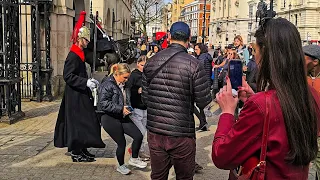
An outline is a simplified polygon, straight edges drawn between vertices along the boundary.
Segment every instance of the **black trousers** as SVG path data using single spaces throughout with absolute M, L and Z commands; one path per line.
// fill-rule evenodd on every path
M 102 115 L 101 119 L 101 123 L 104 129 L 117 144 L 116 156 L 119 164 L 120 166 L 124 164 L 124 160 L 126 144 L 126 140 L 124 135 L 126 134 L 133 138 L 132 149 L 132 158 L 138 158 L 138 154 L 142 143 L 143 137 L 143 136 L 140 131 L 137 127 L 128 117 L 125 119 L 117 119 L 108 115 Z
M 199 109 L 201 110 L 199 112 L 198 110 L 194 105 L 194 114 L 196 115 L 200 122 L 200 127 L 207 123 L 205 114 L 203 109 Z

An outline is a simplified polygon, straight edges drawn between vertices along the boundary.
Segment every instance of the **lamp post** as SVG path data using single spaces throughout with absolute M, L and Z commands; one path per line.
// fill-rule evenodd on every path
M 289 8 L 289 20 L 291 23 L 290 19 L 291 17 L 290 13 L 291 15 L 291 9 L 292 5 L 290 1 Z
M 249 38 L 250 36 L 250 43 L 252 40 L 252 23 L 253 25 L 252 21 L 253 13 L 251 10 L 249 15 L 250 17 L 250 33 L 249 31 L 250 35 Z
M 147 15 L 148 19 L 147 17 L 148 20 L 147 21 L 149 26 L 150 20 L 150 13 L 148 11 Z M 148 40 L 148 33 L 147 35 L 147 42 Z M 146 33 L 147 33 L 147 32 L 146 31 Z
M 157 1 L 155 2 L 156 8 L 156 24 L 155 31 L 157 31 L 156 28 L 157 30 L 158 20 L 158 9 L 157 8 L 158 2 Z
M 202 42 L 204 45 L 205 35 L 205 27 L 206 23 L 205 25 L 206 21 L 206 0 L 204 0 L 204 5 L 203 18 L 203 22 L 202 37 Z

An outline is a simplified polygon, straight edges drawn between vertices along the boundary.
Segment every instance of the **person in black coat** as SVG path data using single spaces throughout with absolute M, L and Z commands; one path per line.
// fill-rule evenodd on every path
M 132 112 L 130 105 L 126 103 L 124 84 L 128 79 L 130 75 L 130 67 L 126 64 L 122 63 L 120 64 L 116 64 L 111 67 L 111 71 L 110 75 L 104 78 L 98 90 L 98 111 L 102 112 L 101 121 L 102 126 L 109 135 L 117 144 L 116 156 L 119 164 L 116 170 L 122 174 L 128 174 L 131 172 L 124 163 L 125 150 L 126 144 L 125 134 L 126 134 L 133 138 L 132 149 L 132 155 L 129 160 L 129 164 L 135 166 L 139 168 L 144 168 L 148 165 L 138 158 L 139 151 L 143 139 L 143 135 L 138 128 L 132 121 L 129 116 Z
M 210 86 L 212 85 L 211 74 L 212 76 L 212 63 L 213 59 L 211 55 L 208 52 L 207 46 L 201 43 L 197 43 L 194 48 L 196 55 L 197 59 L 201 60 L 203 63 L 207 78 Z
M 142 76 L 143 68 L 147 60 L 147 56 L 140 56 L 137 61 L 137 69 L 133 70 L 125 86 L 126 88 L 126 99 L 127 105 L 132 106 L 133 110 L 132 115 L 131 113 L 130 117 L 133 122 L 139 129 L 144 137 L 147 131 L 146 127 L 147 119 L 147 108 L 142 102 L 141 96 L 142 90 Z M 150 155 L 147 143 L 146 141 L 142 143 L 139 154 L 140 158 L 143 158 L 147 160 L 150 158 Z M 129 154 L 131 151 L 131 149 L 129 149 Z
M 193 113 L 194 103 L 200 108 L 205 108 L 212 100 L 206 74 L 202 63 L 187 53 L 187 49 L 190 38 L 190 27 L 184 22 L 179 21 L 172 24 L 169 35 L 170 45 L 148 60 L 143 70 L 142 79 L 142 101 L 147 107 L 147 117 L 148 143 L 150 151 L 151 163 L 151 179 L 167 179 L 170 168 L 173 164 L 176 174 L 176 179 L 193 179 L 195 168 L 195 155 L 196 151 L 195 132 L 195 125 Z
M 195 49 L 196 57 L 203 63 L 207 78 L 208 83 L 211 88 L 212 82 L 211 76 L 212 74 L 212 63 L 213 59 L 209 53 L 207 48 L 204 44 L 200 43 L 198 43 L 195 45 Z M 195 129 L 198 130 L 207 131 L 207 127 L 208 123 L 207 124 L 206 117 L 204 111 L 204 109 L 199 109 L 199 112 L 198 110 L 195 106 L 194 108 L 194 112 L 195 114 L 198 118 L 200 122 L 200 126 Z
M 105 146 L 101 138 L 101 127 L 98 121 L 93 104 L 91 90 L 97 87 L 98 81 L 92 79 L 88 79 L 85 63 L 85 58 L 83 50 L 87 45 L 90 37 L 89 28 L 83 27 L 78 29 L 77 33 L 73 36 L 74 42 L 65 62 L 63 76 L 66 83 L 64 94 L 61 104 L 54 132 L 54 146 L 61 148 L 68 147 L 71 157 L 74 162 L 89 162 L 94 161 L 94 155 L 90 154 L 86 149 L 91 147 L 98 148 L 104 148 Z M 85 13 L 81 12 L 81 16 L 85 16 Z M 80 24 L 81 20 L 79 20 Z

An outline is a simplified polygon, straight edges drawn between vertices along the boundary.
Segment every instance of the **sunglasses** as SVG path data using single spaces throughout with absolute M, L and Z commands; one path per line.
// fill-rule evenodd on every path
M 88 43 L 91 42 L 86 38 L 83 39 Z

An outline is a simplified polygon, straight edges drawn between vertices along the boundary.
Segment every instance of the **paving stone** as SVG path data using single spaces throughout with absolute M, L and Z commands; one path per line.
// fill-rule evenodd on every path
M 144 171 L 132 168 L 132 174 L 128 176 L 124 176 L 117 172 L 116 168 L 118 164 L 115 157 L 115 152 L 117 147 L 115 142 L 110 138 L 106 132 L 102 129 L 102 138 L 106 144 L 106 148 L 100 149 L 91 148 L 89 151 L 98 157 L 96 162 L 90 163 L 75 163 L 71 162 L 71 158 L 65 155 L 66 149 L 58 149 L 54 147 L 52 142 L 53 138 L 53 133 L 60 104 L 60 101 L 39 103 L 33 102 L 23 102 L 22 106 L 26 116 L 23 120 L 9 126 L 0 125 L 0 179 L 42 179 L 46 180 L 57 179 L 75 179 L 79 180 L 86 179 L 104 179 L 117 180 L 121 179 L 140 180 L 150 179 L 150 166 Z M 207 133 L 197 135 L 197 162 L 205 167 L 203 174 L 199 174 L 195 175 L 195 179 L 203 180 L 210 179 L 226 179 L 227 171 L 219 170 L 212 165 L 206 165 L 211 163 L 210 154 L 210 150 L 204 149 L 211 144 L 218 117 L 214 116 L 207 120 L 212 127 Z M 132 140 L 130 137 L 126 136 L 128 148 Z M 168 179 L 175 179 L 173 169 Z M 130 156 L 126 151 L 126 162 Z

